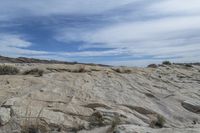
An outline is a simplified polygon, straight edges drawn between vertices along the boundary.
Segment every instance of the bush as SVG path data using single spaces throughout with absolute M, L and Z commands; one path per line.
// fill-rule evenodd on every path
M 115 68 L 117 69 L 113 68 L 112 70 L 118 73 L 130 73 L 133 72 L 129 69 L 125 68 Z
M 146 67 L 150 68 L 155 68 L 159 67 L 155 64 L 151 64 Z
M 23 73 L 25 75 L 30 75 L 43 76 L 44 71 L 37 68 L 33 68 L 35 69 L 28 70 Z
M 115 128 L 121 123 L 121 121 L 119 117 L 120 116 L 116 116 L 113 118 L 113 122 L 112 120 L 110 131 L 113 132 L 114 132 Z
M 158 115 L 157 118 L 156 126 L 157 126 L 161 128 L 162 128 L 166 122 L 164 117 L 160 115 Z
M 155 127 L 163 128 L 165 123 L 166 123 L 166 121 L 164 117 L 160 115 L 158 115 L 156 121 L 152 121 L 150 124 L 150 127 L 154 128 Z
M 170 65 L 173 64 L 169 61 L 163 61 L 162 64 L 165 65 Z
M 190 64 L 185 64 L 186 67 L 194 67 Z
M 19 73 L 19 69 L 13 66 L 5 65 L 1 65 L 0 68 L 0 75 L 15 75 Z
M 85 69 L 87 68 L 83 65 L 79 65 L 81 66 L 77 66 L 77 68 L 73 70 L 71 70 L 71 72 L 78 73 L 84 73 L 89 71 Z

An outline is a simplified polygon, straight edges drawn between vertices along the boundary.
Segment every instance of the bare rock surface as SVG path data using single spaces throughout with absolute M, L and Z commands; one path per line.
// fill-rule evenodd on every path
M 0 125 L 4 125 L 9 122 L 10 118 L 11 118 L 10 113 L 10 109 L 8 108 L 0 108 Z
M 153 68 L 146 68 L 108 67 L 91 65 L 69 64 L 43 64 L 25 63 L 21 64 L 5 63 L 3 64 L 15 66 L 20 69 L 20 74 L 14 75 L 0 75 L 0 113 L 1 124 L 0 133 L 3 132 L 21 131 L 25 130 L 29 132 L 33 131 L 37 132 L 68 133 L 105 133 L 109 132 L 124 133 L 157 133 L 164 132 L 191 133 L 200 133 L 200 117 L 199 113 L 200 89 L 200 65 L 194 65 L 191 67 L 179 64 L 163 65 Z M 23 75 L 23 71 L 34 69 L 35 67 L 44 71 L 43 76 L 27 75 Z
M 192 112 L 200 114 L 200 101 L 190 100 L 186 100 L 188 101 L 183 101 L 182 104 L 183 107 Z

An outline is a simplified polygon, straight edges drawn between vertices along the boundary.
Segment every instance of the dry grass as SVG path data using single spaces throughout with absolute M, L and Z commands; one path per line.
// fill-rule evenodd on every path
M 163 128 L 166 122 L 165 118 L 163 116 L 159 115 L 157 115 L 157 119 L 153 121 L 150 123 L 150 127 L 155 128 L 155 127 L 162 128 Z
M 158 68 L 158 65 L 154 64 L 151 64 L 146 67 L 150 68 Z
M 108 130 L 107 133 L 113 133 L 118 125 L 121 123 L 120 117 L 118 115 L 114 117 L 113 116 L 112 124 L 111 122 L 111 126 Z
M 43 110 L 43 109 L 42 107 L 37 116 L 38 117 L 31 117 L 31 109 L 29 112 L 29 106 L 27 106 L 26 110 L 26 114 L 25 114 L 26 116 L 24 121 L 21 127 L 21 133 L 48 133 L 49 131 L 49 127 L 47 123 L 43 120 L 42 121 L 42 117 L 40 117 L 41 114 Z
M 173 64 L 169 61 L 163 61 L 162 64 L 165 65 L 170 65 Z
M 76 73 L 84 73 L 90 71 L 86 69 L 85 65 L 78 65 L 80 66 L 76 66 L 78 67 L 73 70 L 71 70 L 71 72 Z
M 130 69 L 123 67 L 119 67 L 121 68 L 112 68 L 112 70 L 118 73 L 128 73 L 128 74 L 132 72 Z
M 32 75 L 39 76 L 43 76 L 44 72 L 44 70 L 41 70 L 37 68 L 33 68 L 35 69 L 27 70 L 22 74 L 27 75 Z
M 0 65 L 0 75 L 15 75 L 19 73 L 19 69 L 13 66 L 5 65 Z
M 90 126 L 93 127 L 99 127 L 104 126 L 104 121 L 103 116 L 100 112 L 97 112 L 93 113 L 90 119 Z

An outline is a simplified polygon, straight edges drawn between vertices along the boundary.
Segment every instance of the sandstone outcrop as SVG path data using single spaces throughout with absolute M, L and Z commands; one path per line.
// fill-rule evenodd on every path
M 19 132 L 23 131 L 36 133 L 40 132 L 65 133 L 74 133 L 78 132 L 83 133 L 105 133 L 109 132 L 122 133 L 168 133 L 172 132 L 183 133 L 200 133 L 200 117 L 199 113 L 200 105 L 200 65 L 194 65 L 191 68 L 181 64 L 161 65 L 157 67 L 149 68 L 106 67 L 102 66 L 73 64 L 37 64 L 31 63 L 15 64 L 9 63 L 5 65 L 11 65 L 17 67 L 21 72 L 16 75 L 1 75 L 0 78 L 0 133 Z M 27 75 L 23 75 L 23 71 L 34 69 L 35 67 L 44 71 L 43 76 Z

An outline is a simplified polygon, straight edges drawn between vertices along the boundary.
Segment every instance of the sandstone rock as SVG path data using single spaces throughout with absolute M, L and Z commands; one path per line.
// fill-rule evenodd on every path
M 188 110 L 195 113 L 200 114 L 200 101 L 192 100 L 187 100 L 182 102 L 182 106 Z
M 200 128 L 182 128 L 184 129 L 176 128 L 166 128 L 158 129 L 154 129 L 147 127 L 143 127 L 132 125 L 120 125 L 119 127 L 118 125 L 114 131 L 116 133 L 198 133 L 200 132 Z
M 11 118 L 10 113 L 10 109 L 8 108 L 0 108 L 0 125 L 4 125 L 9 122 L 10 118 Z
M 6 107 L 10 107 L 14 105 L 15 105 L 16 102 L 20 100 L 20 98 L 14 97 L 15 98 L 11 98 L 6 101 L 3 106 Z
M 41 107 L 37 107 L 29 106 L 31 107 L 26 107 L 26 110 L 25 107 L 12 107 L 13 113 L 14 114 L 18 117 L 21 118 L 29 118 L 31 121 L 31 119 L 35 120 L 37 117 L 40 118 L 44 119 L 48 124 L 52 124 L 59 125 L 64 123 L 65 121 L 64 114 L 60 112 L 56 112 L 45 109 L 39 108 Z
M 17 125 L 26 123 L 28 121 L 32 121 L 37 123 L 37 118 L 51 129 L 61 130 L 61 132 L 70 132 L 83 130 L 85 132 L 100 132 L 104 133 L 114 124 L 119 132 L 126 133 L 143 132 L 158 133 L 162 132 L 166 133 L 171 132 L 180 132 L 184 133 L 192 131 L 196 133 L 200 127 L 199 103 L 200 85 L 200 76 L 198 72 L 200 70 L 200 66 L 196 65 L 189 69 L 180 65 L 171 64 L 167 66 L 161 66 L 157 69 L 143 68 L 127 68 L 127 70 L 131 70 L 131 73 L 122 72 L 122 73 L 113 71 L 113 67 L 108 67 L 92 66 L 86 65 L 86 68 L 92 71 L 81 72 L 61 71 L 49 71 L 42 76 L 44 77 L 36 77 L 29 75 L 0 76 L 0 101 L 1 107 L 5 110 L 10 108 L 12 115 L 12 120 L 16 119 Z M 21 71 L 32 69 L 30 68 L 61 70 L 72 70 L 78 66 L 74 65 L 52 64 L 19 64 L 18 66 Z M 149 127 L 152 122 L 160 114 L 166 121 L 163 129 L 154 129 L 156 126 L 152 128 Z M 94 117 L 94 112 L 100 112 L 100 117 Z M 115 122 L 115 118 L 119 118 L 120 122 Z M 9 80 L 9 84 L 4 83 Z M 1 132 L 3 127 L 0 127 L 0 132 Z M 100 119 L 99 123 L 95 121 Z M 7 100 L 7 102 L 5 98 L 11 98 Z M 7 125 L 10 125 L 11 120 Z M 97 124 L 94 126 L 91 124 Z

